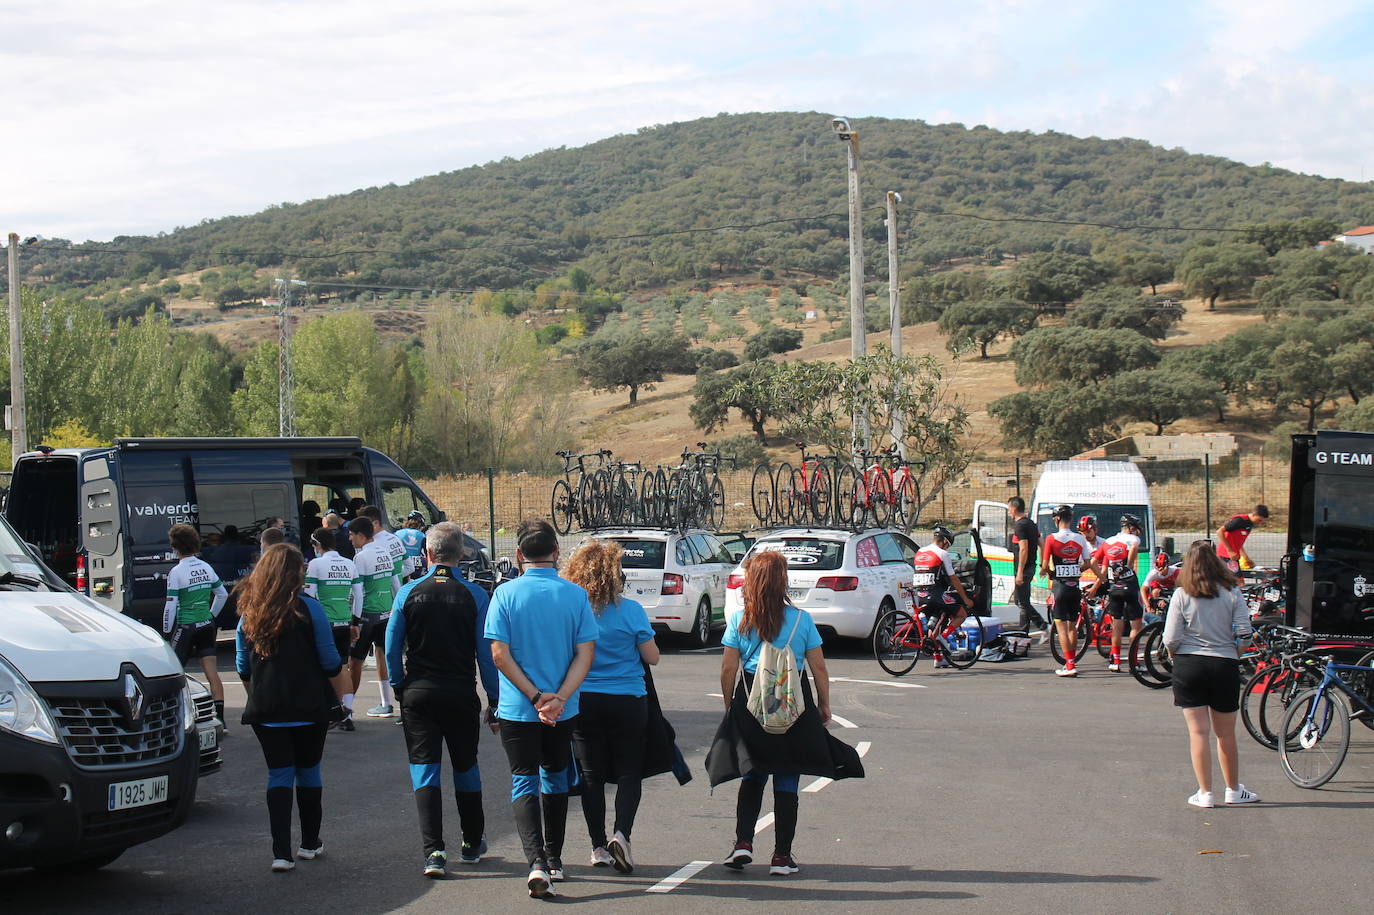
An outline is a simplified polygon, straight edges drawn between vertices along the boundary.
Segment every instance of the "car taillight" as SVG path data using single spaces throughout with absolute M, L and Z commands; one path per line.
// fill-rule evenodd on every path
M 814 587 L 818 589 L 827 589 L 835 591 L 852 591 L 857 590 L 859 582 L 858 578 L 853 576 L 826 576 L 820 578 Z
M 684 580 L 683 576 L 673 573 L 665 573 L 662 580 L 661 594 L 666 595 L 680 595 L 684 593 Z
M 82 593 L 86 593 L 87 589 L 87 577 L 86 558 L 84 554 L 78 554 L 76 560 L 75 583 L 75 588 Z
M 742 588 L 744 581 L 744 574 L 741 572 L 732 572 L 729 576 L 727 582 L 727 589 L 737 589 Z

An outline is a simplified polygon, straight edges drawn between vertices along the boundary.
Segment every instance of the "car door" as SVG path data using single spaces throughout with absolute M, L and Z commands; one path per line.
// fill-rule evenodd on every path
M 727 548 L 714 536 L 707 534 L 699 535 L 700 540 L 699 545 L 706 561 L 707 574 L 710 583 L 708 590 L 714 612 L 723 612 L 726 585 L 729 573 L 735 564 Z
M 912 574 L 911 560 L 914 556 L 914 550 L 909 553 L 904 551 L 901 541 L 907 539 L 893 533 L 878 534 L 876 538 L 884 589 L 895 603 L 899 602 L 901 585 L 910 583 Z
M 991 615 L 992 586 L 992 574 L 991 565 L 984 555 L 979 531 L 976 527 L 956 533 L 951 551 L 956 570 L 973 600 L 975 615 L 982 616 Z
M 689 537 L 684 535 L 675 538 L 674 549 L 674 560 L 684 580 L 684 586 L 683 593 L 691 609 L 695 609 L 703 590 L 700 579 L 699 562 L 691 547 Z
M 974 527 L 977 531 L 982 544 L 994 547 L 1010 548 L 1010 514 L 1005 504 L 997 502 L 978 500 L 974 506 Z

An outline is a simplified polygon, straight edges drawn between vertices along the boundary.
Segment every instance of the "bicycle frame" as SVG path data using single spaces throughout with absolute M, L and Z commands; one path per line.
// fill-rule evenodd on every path
M 1327 656 L 1321 683 L 1316 687 L 1319 699 L 1324 697 L 1333 685 L 1367 715 L 1374 715 L 1374 705 L 1362 695 L 1354 691 L 1338 674 L 1343 671 L 1374 673 L 1374 669 L 1361 665 L 1337 664 L 1332 656 Z M 1304 719 L 1304 727 L 1310 726 L 1319 703 L 1313 702 Z

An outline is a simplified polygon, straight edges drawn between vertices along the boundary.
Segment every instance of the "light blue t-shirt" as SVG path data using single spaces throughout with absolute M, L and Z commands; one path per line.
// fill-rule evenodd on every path
M 401 541 L 410 557 L 417 560 L 421 558 L 425 542 L 425 533 L 419 529 L 411 528 L 400 528 L 395 533 L 397 537 Z
M 488 612 L 484 636 L 489 639 L 507 644 L 512 658 L 540 691 L 547 693 L 558 691 L 573 659 L 577 644 L 596 641 L 598 628 L 586 590 L 559 577 L 555 569 L 528 568 L 519 578 L 504 584 L 495 591 Z M 534 722 L 539 720 L 534 705 L 501 673 L 497 716 L 504 720 Z M 567 700 L 562 718 L 571 718 L 579 712 L 579 697 L 575 691 Z
M 599 633 L 596 640 L 595 657 L 591 670 L 582 685 L 582 691 L 639 697 L 647 694 L 639 645 L 653 639 L 654 634 L 646 613 L 640 603 L 630 599 L 622 598 L 610 604 L 596 617 Z
M 774 644 L 779 648 L 783 647 L 781 641 L 796 627 L 790 643 L 800 670 L 805 668 L 805 652 L 822 646 L 822 640 L 810 614 L 787 605 L 784 609 L 784 620 Z M 740 632 L 743 610 L 737 610 L 728 617 L 726 630 L 722 638 L 722 645 L 736 649 L 741 656 L 745 673 L 755 673 L 762 641 L 757 632 Z M 799 613 L 801 617 L 800 623 L 796 622 Z

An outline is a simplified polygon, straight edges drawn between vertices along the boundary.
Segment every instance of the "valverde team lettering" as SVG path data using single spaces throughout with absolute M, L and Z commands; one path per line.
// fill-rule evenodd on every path
M 1325 433 L 1319 432 L 1308 455 L 1308 465 L 1313 469 L 1328 473 L 1353 474 L 1362 475 L 1374 473 L 1374 435 L 1363 435 L 1348 433 Z
M 196 524 L 198 520 L 198 504 L 186 502 L 178 504 L 168 504 L 154 503 L 146 505 L 131 505 L 130 510 L 133 515 L 140 517 L 163 517 L 172 523 L 181 523 Z

